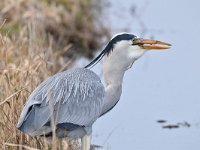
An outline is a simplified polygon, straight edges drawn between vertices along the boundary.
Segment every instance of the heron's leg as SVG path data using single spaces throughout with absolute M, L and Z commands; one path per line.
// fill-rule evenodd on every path
M 82 150 L 90 150 L 90 135 L 86 135 L 84 136 L 83 136 L 81 140 L 82 142 Z

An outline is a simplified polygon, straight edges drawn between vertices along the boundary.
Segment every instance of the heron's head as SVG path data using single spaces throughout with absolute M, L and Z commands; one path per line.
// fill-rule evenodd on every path
M 119 64 L 118 67 L 121 66 L 125 68 L 130 68 L 134 61 L 141 57 L 146 51 L 153 50 L 164 50 L 170 48 L 171 44 L 155 40 L 139 38 L 132 34 L 126 33 L 122 33 L 114 36 L 107 45 L 101 53 L 88 65 L 85 67 L 89 67 L 95 64 L 104 57 L 105 57 L 105 62 L 109 65 Z

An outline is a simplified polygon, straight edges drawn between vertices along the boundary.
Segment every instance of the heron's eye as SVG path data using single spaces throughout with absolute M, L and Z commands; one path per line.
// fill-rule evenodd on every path
M 137 38 L 133 38 L 132 41 L 132 45 L 137 45 Z

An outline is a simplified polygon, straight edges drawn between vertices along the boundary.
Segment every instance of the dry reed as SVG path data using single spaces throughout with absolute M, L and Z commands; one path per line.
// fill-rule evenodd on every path
M 35 87 L 45 79 L 59 71 L 68 68 L 80 55 L 84 55 L 91 58 L 94 50 L 98 48 L 101 38 L 109 33 L 104 26 L 97 26 L 99 20 L 97 18 L 97 13 L 100 8 L 99 1 L 85 0 L 86 1 L 79 0 L 75 1 L 71 0 L 43 0 L 39 1 L 35 0 L 2 0 L 0 4 L 0 85 L 0 149 L 48 149 L 48 147 L 42 138 L 33 138 L 24 134 L 16 129 L 16 125 L 23 106 L 28 97 Z

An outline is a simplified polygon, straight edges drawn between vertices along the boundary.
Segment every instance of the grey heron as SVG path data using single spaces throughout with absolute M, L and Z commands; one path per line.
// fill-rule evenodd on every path
M 139 38 L 132 34 L 128 33 L 120 33 L 113 37 L 103 50 L 93 61 L 83 68 L 70 69 L 60 73 L 55 74 L 44 81 L 33 91 L 25 105 L 20 116 L 17 126 L 18 129 L 31 136 L 52 136 L 52 124 L 56 125 L 55 131 L 57 137 L 61 138 L 65 137 L 74 138 L 82 138 L 82 150 L 90 150 L 90 138 L 92 131 L 92 125 L 97 119 L 111 110 L 116 105 L 120 98 L 122 91 L 122 82 L 125 71 L 132 67 L 132 64 L 148 50 L 161 50 L 170 48 L 170 44 L 163 42 L 154 40 Z M 92 71 L 88 69 L 98 63 L 104 57 L 103 66 L 103 71 L 105 83 L 105 87 L 102 83 L 100 78 Z

